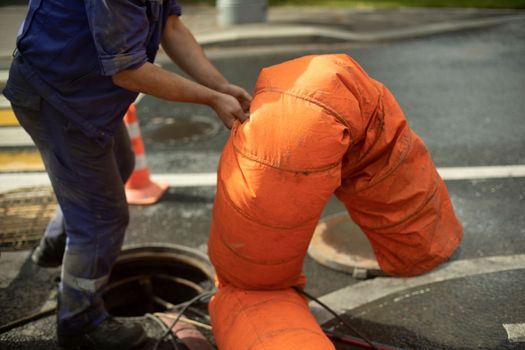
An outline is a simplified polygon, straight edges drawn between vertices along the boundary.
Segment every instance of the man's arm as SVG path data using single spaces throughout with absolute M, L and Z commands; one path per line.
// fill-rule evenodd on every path
M 234 97 L 214 90 L 189 80 L 177 74 L 161 68 L 147 62 L 137 69 L 128 69 L 115 74 L 112 77 L 114 83 L 118 86 L 132 91 L 141 92 L 166 100 L 195 103 L 207 105 L 214 109 L 217 114 L 227 127 L 231 128 L 236 118 L 242 121 L 246 118 L 244 112 L 239 103 Z
M 243 89 L 235 85 L 229 83 L 216 68 L 212 65 L 191 33 L 181 20 L 176 16 L 170 16 L 167 21 L 162 38 L 162 46 L 169 57 L 182 69 L 192 77 L 199 83 L 212 89 L 235 97 L 241 104 L 244 110 L 248 111 L 251 100 L 251 96 Z

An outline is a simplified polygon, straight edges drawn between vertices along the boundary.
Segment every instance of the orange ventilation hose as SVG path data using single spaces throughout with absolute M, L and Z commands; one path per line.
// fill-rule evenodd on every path
M 259 76 L 248 122 L 235 125 L 223 151 L 218 172 L 218 183 L 209 241 L 209 254 L 217 272 L 219 291 L 209 306 L 216 340 L 220 349 L 231 350 L 333 349 L 308 310 L 307 303 L 291 287 L 305 282 L 302 272 L 303 260 L 316 224 L 327 201 L 334 193 L 343 202 L 351 216 L 369 238 L 381 268 L 391 275 L 410 276 L 429 271 L 449 257 L 460 243 L 462 228 L 454 213 L 446 188 L 420 138 L 410 129 L 400 108 L 391 93 L 380 83 L 374 80 L 351 58 L 345 55 L 324 55 L 303 57 L 264 69 Z

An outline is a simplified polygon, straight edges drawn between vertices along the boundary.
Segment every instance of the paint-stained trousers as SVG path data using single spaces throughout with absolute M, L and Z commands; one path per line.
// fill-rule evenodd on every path
M 65 230 L 67 238 L 59 290 L 58 331 L 66 333 L 74 333 L 98 325 L 108 316 L 101 298 L 101 289 L 106 283 L 111 269 L 120 250 L 129 218 L 128 209 L 123 184 L 132 172 L 134 165 L 134 159 L 125 125 L 121 125 L 110 143 L 103 146 L 86 136 L 71 123 L 69 119 L 35 93 L 22 76 L 12 68 L 8 84 L 11 91 L 16 91 L 15 97 L 11 98 L 12 107 L 22 127 L 29 133 L 40 152 L 60 207 L 45 233 L 50 237 L 59 235 Z

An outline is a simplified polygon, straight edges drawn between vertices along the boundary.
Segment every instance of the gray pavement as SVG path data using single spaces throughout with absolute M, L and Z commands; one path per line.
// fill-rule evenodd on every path
M 385 83 L 399 100 L 412 127 L 424 138 L 438 167 L 502 165 L 525 165 L 525 127 L 522 121 L 525 85 L 525 22 L 520 11 L 440 10 L 413 9 L 380 11 L 320 8 L 279 8 L 270 10 L 269 23 L 218 29 L 215 20 L 215 9 L 207 7 L 186 7 L 183 18 L 200 40 L 206 43 L 208 56 L 230 80 L 252 89 L 260 68 L 294 57 L 311 53 L 345 52 L 356 58 L 373 77 Z M 522 326 L 525 322 L 524 264 L 525 244 L 525 177 L 446 181 L 459 218 L 466 229 L 460 259 L 428 275 L 410 279 L 380 278 L 363 282 L 345 274 L 327 269 L 306 256 L 304 269 L 309 279 L 308 290 L 345 315 L 351 323 L 374 340 L 408 349 L 524 349 Z M 203 107 L 168 103 L 145 96 L 137 106 L 151 169 L 154 174 L 193 173 L 213 173 L 228 132 L 217 124 L 211 111 Z M 205 250 L 215 187 L 211 186 L 178 187 L 174 185 L 158 205 L 131 207 L 131 219 L 125 243 L 172 242 Z M 27 252 L 3 253 L 0 259 L 0 325 L 31 313 L 54 302 L 57 269 L 43 270 L 31 264 Z M 51 316 L 0 335 L 0 349 L 55 349 L 53 320 Z M 1 17 L 8 13 L 0 10 L 0 23 L 12 31 L 21 7 L 16 7 L 6 23 Z M 323 217 L 345 210 L 334 197 L 323 211 Z M 320 321 L 341 331 L 345 330 L 315 309 Z M 181 125 L 189 136 L 176 135 L 176 127 Z M 161 54 L 160 61 L 166 68 L 175 69 Z M 324 28 L 323 36 L 315 35 L 311 28 Z M 10 51 L 2 41 L 1 53 Z M 161 128 L 173 128 L 170 133 L 162 133 Z M 394 38 L 387 33 L 403 34 Z M 350 348 L 338 343 L 338 349 Z M 258 32 L 269 35 L 251 35 Z

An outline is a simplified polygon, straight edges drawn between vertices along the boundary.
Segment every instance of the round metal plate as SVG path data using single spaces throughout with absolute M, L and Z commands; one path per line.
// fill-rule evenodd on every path
M 308 252 L 311 257 L 321 264 L 330 268 L 352 274 L 357 278 L 366 278 L 372 276 L 377 276 L 383 274 L 377 262 L 371 246 L 365 235 L 361 230 L 350 218 L 346 212 L 332 215 L 320 221 L 314 233 Z
M 156 117 L 152 118 L 148 125 L 144 127 L 144 137 L 147 141 L 158 144 L 175 145 L 175 144 L 192 142 L 200 140 L 204 138 L 208 138 L 218 133 L 221 128 L 219 121 L 210 117 L 197 115 L 188 117 Z
M 17 250 L 30 249 L 37 245 L 40 240 L 48 222 L 54 214 L 57 206 L 56 200 L 52 189 L 48 186 L 42 186 L 38 187 L 32 187 L 22 188 L 0 194 L 0 249 L 5 250 Z

